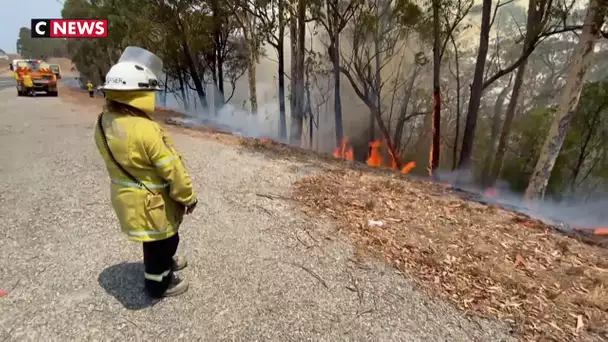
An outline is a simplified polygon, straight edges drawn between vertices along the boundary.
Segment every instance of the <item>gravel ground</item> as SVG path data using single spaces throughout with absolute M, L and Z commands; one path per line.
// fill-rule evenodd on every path
M 479 319 L 470 319 L 452 307 L 427 298 L 417 291 L 412 283 L 392 268 L 376 263 L 359 264 L 354 260 L 352 248 L 327 223 L 304 217 L 285 196 L 296 179 L 314 171 L 314 167 L 269 158 L 189 135 L 173 133 L 174 140 L 184 155 L 201 202 L 195 213 L 188 217 L 181 231 L 181 252 L 190 258 L 190 266 L 180 273 L 192 283 L 186 295 L 152 303 L 143 296 L 141 247 L 129 241 L 120 233 L 109 203 L 108 177 L 95 148 L 92 137 L 96 109 L 61 102 L 60 98 L 17 98 L 10 88 L 0 92 L 0 183 L 0 217 L 2 221 L 0 257 L 0 289 L 8 290 L 8 295 L 0 298 L 0 340 L 18 341 L 125 340 L 323 340 L 498 341 L 510 339 L 506 325 Z

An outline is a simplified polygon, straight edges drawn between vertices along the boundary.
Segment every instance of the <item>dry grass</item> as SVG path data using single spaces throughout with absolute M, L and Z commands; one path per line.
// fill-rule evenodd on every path
M 608 338 L 608 249 L 589 245 L 555 232 L 541 222 L 495 207 L 464 200 L 437 184 L 353 170 L 327 171 L 304 179 L 296 184 L 294 199 L 304 205 L 305 211 L 337 220 L 340 228 L 350 236 L 364 254 L 380 256 L 398 268 L 412 275 L 429 294 L 446 299 L 464 311 L 486 317 L 493 317 L 513 324 L 515 331 L 522 340 L 580 340 Z M 370 220 L 383 222 L 381 227 L 370 224 Z

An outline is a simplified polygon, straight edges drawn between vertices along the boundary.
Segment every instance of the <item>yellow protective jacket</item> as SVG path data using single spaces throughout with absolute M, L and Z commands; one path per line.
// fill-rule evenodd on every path
M 21 77 L 23 78 L 23 83 L 24 87 L 29 88 L 33 88 L 34 86 L 31 76 L 29 74 L 25 74 Z
M 161 194 L 165 205 L 156 205 L 152 215 L 148 204 L 149 190 L 139 186 L 118 168 L 109 155 L 102 139 L 101 133 L 97 124 L 95 130 L 95 142 L 99 152 L 104 159 L 111 181 L 111 201 L 123 231 L 132 241 L 144 242 L 161 240 L 173 236 L 177 231 L 184 215 L 184 207 L 193 204 L 196 200 L 190 177 L 174 144 L 158 123 L 146 117 L 108 112 L 102 114 L 102 122 L 109 146 L 115 158 L 128 172 L 152 191 Z M 155 227 L 153 222 L 166 222 L 165 227 Z
M 87 86 L 88 91 L 92 91 L 94 90 L 94 86 L 93 84 L 89 82 L 86 86 Z

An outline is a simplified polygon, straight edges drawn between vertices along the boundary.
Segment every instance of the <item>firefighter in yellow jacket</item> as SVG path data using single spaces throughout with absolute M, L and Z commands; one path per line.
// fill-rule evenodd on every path
M 111 201 L 123 231 L 131 240 L 143 243 L 143 249 L 145 288 L 148 294 L 155 298 L 178 295 L 188 290 L 188 282 L 177 277 L 173 272 L 186 266 L 185 258 L 176 256 L 179 240 L 178 229 L 185 214 L 191 214 L 197 203 L 190 177 L 172 141 L 160 125 L 151 119 L 155 106 L 155 92 L 158 88 L 158 76 L 162 69 L 162 61 L 152 53 L 138 47 L 128 47 L 119 60 L 109 71 L 102 89 L 107 93 L 106 105 L 96 124 L 95 143 L 105 162 L 111 181 Z
M 91 82 L 90 79 L 87 84 L 86 84 L 88 92 L 89 92 L 89 95 L 92 99 L 94 96 L 94 86 Z
M 31 76 L 28 72 L 25 72 L 22 76 L 23 84 L 26 94 L 31 96 L 35 96 L 34 85 Z

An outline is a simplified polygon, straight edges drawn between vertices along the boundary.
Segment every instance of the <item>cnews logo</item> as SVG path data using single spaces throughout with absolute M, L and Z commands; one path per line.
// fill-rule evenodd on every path
M 105 19 L 31 19 L 31 38 L 104 38 L 108 36 L 108 21 Z

